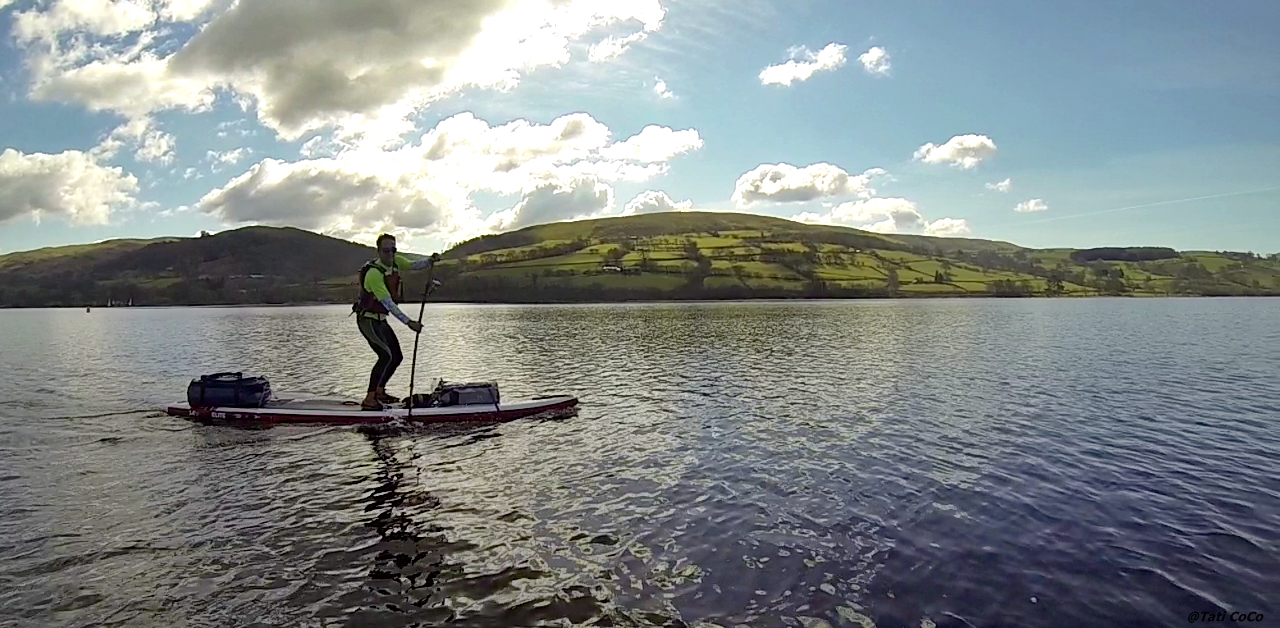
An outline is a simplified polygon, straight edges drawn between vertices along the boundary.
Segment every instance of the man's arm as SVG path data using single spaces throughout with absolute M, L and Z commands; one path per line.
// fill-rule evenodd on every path
M 435 262 L 437 258 L 433 257 L 430 257 L 415 261 L 411 261 L 405 256 L 401 254 L 397 254 L 397 265 L 403 268 L 407 268 L 411 270 L 421 270 L 431 267 Z
M 401 310 L 393 300 L 391 295 L 386 285 L 384 277 L 382 273 L 372 269 L 365 274 L 364 287 L 367 291 L 373 294 L 378 300 L 389 312 L 407 326 L 412 320 L 405 314 Z

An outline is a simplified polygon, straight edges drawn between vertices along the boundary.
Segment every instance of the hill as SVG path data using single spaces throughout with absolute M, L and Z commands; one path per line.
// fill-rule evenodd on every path
M 446 251 L 435 275 L 446 283 L 436 299 L 462 301 L 550 302 L 670 299 L 957 296 L 1222 295 L 1280 295 L 1280 258 L 1247 252 L 1181 251 L 1159 247 L 1075 249 L 1032 249 L 992 240 L 874 233 L 853 228 L 810 224 L 751 214 L 712 212 L 672 212 L 544 224 L 477 238 Z M 349 303 L 355 296 L 355 272 L 375 254 L 373 247 L 293 228 L 248 227 L 200 237 L 121 240 L 0 255 L 0 306 L 74 306 L 132 302 L 137 305 L 321 302 Z M 422 285 L 422 273 L 409 273 L 408 285 Z
M 13 306 L 105 305 L 109 303 L 164 304 L 265 302 L 280 303 L 303 300 L 328 300 L 333 297 L 318 282 L 342 275 L 353 277 L 363 263 L 375 256 L 375 248 L 299 229 L 253 226 L 208 235 L 147 240 L 111 240 L 94 244 L 48 248 L 0 256 L 0 305 Z
M 848 227 L 810 224 L 751 214 L 712 212 L 671 212 L 548 224 L 477 238 L 452 248 L 441 267 L 456 298 L 503 301 L 610 300 L 684 298 L 956 296 L 1219 295 L 1280 295 L 1280 259 L 1251 253 L 1199 251 L 1182 252 L 1160 247 L 1076 249 L 1030 249 L 1006 242 L 979 239 L 874 233 Z

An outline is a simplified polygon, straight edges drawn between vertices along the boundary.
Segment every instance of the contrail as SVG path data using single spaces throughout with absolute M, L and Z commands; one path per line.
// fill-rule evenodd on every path
M 1045 218 L 1020 223 L 1011 226 L 1027 225 L 1059 220 L 1097 215 L 1135 209 L 1203 200 L 1260 193 L 1279 190 L 1280 187 L 1271 187 L 1257 190 L 1218 194 L 1157 202 L 1090 212 Z

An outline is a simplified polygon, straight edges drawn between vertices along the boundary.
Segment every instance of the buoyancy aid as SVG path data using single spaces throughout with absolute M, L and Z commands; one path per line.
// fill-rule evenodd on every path
M 358 276 L 359 295 L 358 299 L 353 305 L 353 311 L 358 313 L 369 312 L 379 314 L 389 314 L 387 310 L 374 294 L 365 289 L 364 283 L 366 275 L 371 270 L 383 273 L 386 286 L 394 301 L 399 302 L 403 301 L 403 290 L 398 267 L 393 263 L 389 271 L 380 266 L 375 259 L 366 263 L 360 270 Z

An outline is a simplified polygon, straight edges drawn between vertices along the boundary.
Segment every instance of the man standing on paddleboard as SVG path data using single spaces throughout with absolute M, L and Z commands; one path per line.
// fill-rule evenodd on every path
M 360 294 L 352 309 L 357 315 L 358 328 L 378 357 L 371 371 L 367 392 L 361 406 L 364 410 L 381 410 L 384 404 L 398 403 L 399 399 L 386 393 L 385 386 L 403 360 L 398 339 L 387 320 L 389 314 L 394 316 L 416 333 L 421 333 L 422 325 L 402 312 L 396 303 L 403 300 L 403 288 L 400 275 L 401 270 L 419 270 L 431 267 L 439 258 L 438 254 L 414 262 L 397 253 L 395 237 L 389 234 L 382 234 L 377 239 L 378 258 L 369 262 L 361 268 L 359 275 Z

